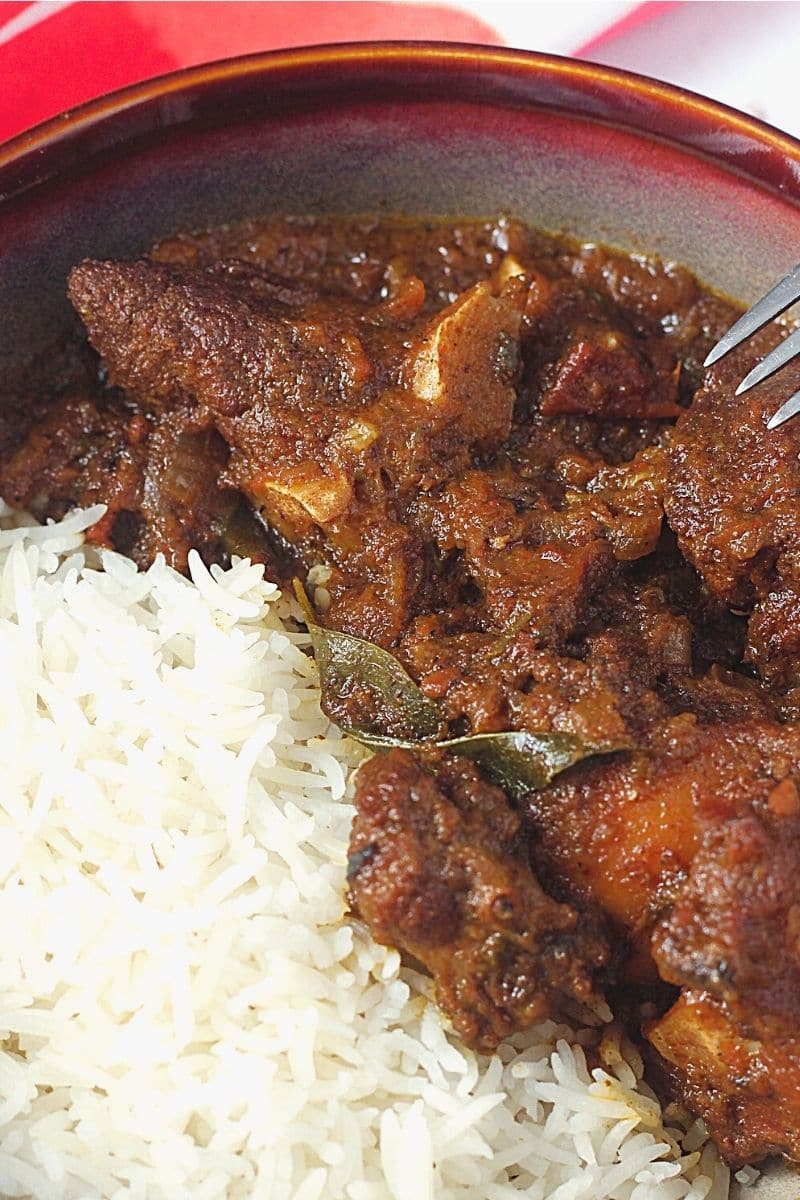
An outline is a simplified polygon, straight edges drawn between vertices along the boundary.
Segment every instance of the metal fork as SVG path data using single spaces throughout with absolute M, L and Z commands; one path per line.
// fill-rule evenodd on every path
M 770 321 L 791 307 L 800 297 L 800 264 L 797 264 L 787 275 L 748 310 L 715 345 L 705 360 L 704 366 L 709 367 L 735 348 Z M 800 353 L 800 328 L 776 347 L 754 368 L 744 378 L 736 389 L 735 395 L 740 395 L 772 374 Z M 771 416 L 766 427 L 772 430 L 800 412 L 800 390 L 794 394 Z

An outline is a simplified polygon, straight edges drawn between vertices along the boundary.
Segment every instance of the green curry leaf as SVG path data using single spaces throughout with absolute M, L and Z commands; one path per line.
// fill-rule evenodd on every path
M 573 735 L 557 733 L 534 733 L 521 731 L 475 735 L 454 740 L 451 745 L 452 752 L 468 757 L 479 763 L 489 777 L 515 799 L 522 799 L 527 792 L 541 789 L 547 786 L 555 776 L 591 753 L 579 739 Z
M 425 696 L 395 657 L 381 647 L 353 636 L 319 625 L 302 584 L 294 579 L 293 585 L 310 634 L 315 661 L 319 671 L 323 709 L 327 712 L 333 699 L 347 693 L 354 683 L 374 697 L 381 719 L 380 726 L 392 729 L 394 735 L 413 743 L 435 739 L 442 729 L 442 716 L 437 706 Z
M 574 735 L 544 732 L 512 731 L 472 735 L 430 743 L 411 742 L 346 728 L 346 734 L 370 748 L 400 748 L 414 750 L 434 749 L 469 758 L 478 763 L 488 777 L 514 799 L 521 802 L 529 792 L 543 789 L 562 771 L 588 757 L 615 752 L 627 748 L 622 745 L 588 745 Z

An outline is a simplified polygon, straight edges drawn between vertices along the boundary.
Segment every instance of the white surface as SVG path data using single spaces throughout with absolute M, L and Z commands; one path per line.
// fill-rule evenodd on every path
M 570 55 L 592 38 L 600 34 L 629 12 L 640 6 L 627 0 L 557 0 L 553 2 L 531 3 L 522 2 L 488 3 L 484 0 L 463 0 L 454 7 L 471 12 L 496 30 L 508 45 L 518 48 L 565 55 Z
M 800 90 L 798 86 L 798 63 L 800 59 L 800 4 L 793 2 L 760 2 L 700 2 L 680 4 L 640 27 L 609 40 L 590 55 L 592 60 L 641 72 L 697 91 L 765 120 L 800 137 Z
M 785 2 L 730 2 L 697 0 L 669 5 L 599 2 L 488 3 L 483 0 L 467 0 L 458 5 L 491 24 L 507 44 L 520 48 L 570 55 L 607 30 L 611 31 L 585 56 L 591 60 L 643 73 L 693 90 L 757 116 L 800 137 L 800 89 L 797 82 L 800 59 L 800 4 L 792 0 Z M 631 29 L 614 32 L 613 25 L 627 15 L 640 22 Z

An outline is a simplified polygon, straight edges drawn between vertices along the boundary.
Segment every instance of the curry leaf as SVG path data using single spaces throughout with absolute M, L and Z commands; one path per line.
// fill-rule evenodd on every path
M 514 799 L 521 801 L 529 792 L 543 789 L 560 773 L 583 759 L 596 755 L 612 753 L 627 748 L 622 745 L 588 745 L 574 735 L 560 733 L 515 731 L 478 734 L 424 744 L 347 729 L 348 736 L 372 748 L 400 748 L 414 750 L 434 749 L 469 758 L 478 763 L 488 777 Z
M 555 733 L 535 733 L 519 731 L 483 734 L 455 739 L 450 743 L 451 751 L 477 761 L 491 779 L 517 800 L 527 792 L 544 788 L 557 775 L 592 752 L 574 735 Z
M 442 729 L 442 716 L 437 706 L 426 697 L 394 656 L 377 645 L 347 634 L 319 625 L 304 588 L 297 579 L 292 583 L 309 629 L 316 664 L 319 670 L 323 709 L 327 712 L 337 697 L 345 696 L 354 685 L 367 692 L 374 698 L 379 727 L 390 728 L 398 738 L 418 742 L 435 738 Z

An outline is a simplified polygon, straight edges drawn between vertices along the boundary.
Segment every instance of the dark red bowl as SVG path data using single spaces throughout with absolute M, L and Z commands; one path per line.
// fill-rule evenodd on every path
M 193 68 L 130 88 L 58 117 L 0 147 L 0 393 L 10 391 L 31 358 L 59 338 L 74 319 L 64 296 L 67 270 L 85 256 L 134 256 L 168 233 L 269 211 L 375 211 L 482 216 L 503 212 L 547 228 L 682 262 L 722 292 L 750 302 L 800 258 L 800 143 L 740 113 L 667 85 L 591 64 L 527 53 L 474 46 L 399 43 L 321 47 L 276 52 Z M 752 1197 L 796 1200 L 800 1188 L 783 1180 L 747 1192 Z

